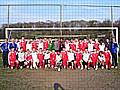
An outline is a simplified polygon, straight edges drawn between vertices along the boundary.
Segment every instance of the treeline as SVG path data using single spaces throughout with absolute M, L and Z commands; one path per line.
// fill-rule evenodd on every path
M 79 21 L 75 20 L 73 21 L 66 21 L 62 22 L 62 28 L 63 27 L 100 27 L 98 26 L 103 27 L 107 27 L 108 25 L 108 27 L 112 26 L 112 23 L 110 20 L 101 21 L 93 20 L 88 21 L 82 20 L 77 20 Z M 10 24 L 9 27 L 14 28 L 30 28 L 35 27 L 39 28 L 54 27 L 60 27 L 61 25 L 61 23 L 58 21 L 55 22 L 48 20 L 45 22 L 41 21 L 37 22 L 30 22 L 18 23 Z M 113 23 L 114 26 L 120 27 L 120 19 L 116 21 Z M 2 27 L 3 28 L 8 27 L 8 25 L 7 24 L 3 24 Z

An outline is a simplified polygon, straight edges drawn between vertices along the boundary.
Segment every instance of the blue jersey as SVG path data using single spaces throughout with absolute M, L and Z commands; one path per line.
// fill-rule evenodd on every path
M 111 52 L 113 53 L 117 53 L 118 44 L 116 43 L 112 43 L 111 48 Z
M 9 52 L 9 48 L 8 50 L 9 46 L 9 43 L 2 43 L 1 46 L 0 46 L 3 52 Z
M 15 52 L 18 48 L 16 43 L 10 43 L 9 46 L 10 51 L 13 47 L 14 48 Z

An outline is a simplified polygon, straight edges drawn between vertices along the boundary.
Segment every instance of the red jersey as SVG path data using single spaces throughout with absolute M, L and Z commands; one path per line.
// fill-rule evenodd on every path
M 73 43 L 72 44 L 71 42 L 70 47 L 73 51 L 76 51 L 76 45 Z
M 79 49 L 83 51 L 84 51 L 84 42 L 83 41 L 79 43 Z
M 43 53 L 38 53 L 37 56 L 39 60 L 39 61 L 43 61 L 44 55 L 43 57 Z
M 64 61 L 67 61 L 68 60 L 68 56 L 66 51 L 62 51 L 61 53 L 63 62 Z
M 96 62 L 98 59 L 98 53 L 96 52 L 92 52 L 91 54 L 91 58 L 92 62 Z
M 13 62 L 13 64 L 16 60 L 16 52 L 9 52 L 9 58 L 10 62 Z
M 81 59 L 82 61 L 82 53 L 80 52 L 76 52 L 76 61 L 79 62 L 80 62 Z
M 45 50 L 49 49 L 48 48 L 48 41 L 44 41 L 43 44 L 44 51 Z
M 84 50 L 86 48 L 88 48 L 88 42 L 83 42 L 83 46 Z
M 94 47 L 98 52 L 99 50 L 99 43 L 94 43 Z
M 56 53 L 50 53 L 50 59 L 51 61 L 55 61 L 56 59 Z
M 28 61 L 32 60 L 32 56 L 33 55 L 29 54 L 25 57 L 27 61 Z
M 50 63 L 51 65 L 55 65 L 56 55 L 56 53 L 50 53 Z
M 104 54 L 105 58 L 107 61 L 110 60 L 111 55 L 110 51 L 104 51 Z
M 20 47 L 22 47 L 24 52 L 26 52 L 26 41 L 24 40 L 20 42 Z
M 34 47 L 36 51 L 37 49 L 37 45 L 36 41 L 33 41 L 32 44 L 32 50 Z

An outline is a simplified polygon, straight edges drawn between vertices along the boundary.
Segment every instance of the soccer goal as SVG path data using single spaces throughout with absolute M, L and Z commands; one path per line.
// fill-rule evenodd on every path
M 21 38 L 21 36 L 25 36 L 24 37 L 29 39 L 34 38 L 46 38 L 44 37 L 49 38 L 81 38 L 86 37 L 90 38 L 88 37 L 95 38 L 110 38 L 115 37 L 117 42 L 118 42 L 118 27 L 72 27 L 70 28 L 5 28 L 5 32 L 6 38 Z

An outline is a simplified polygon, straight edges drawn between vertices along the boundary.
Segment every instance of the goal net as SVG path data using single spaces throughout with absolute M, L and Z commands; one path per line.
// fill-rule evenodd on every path
M 71 28 L 6 28 L 5 30 L 6 38 L 21 38 L 21 36 L 23 36 L 28 39 L 35 38 L 45 38 L 43 37 L 50 38 L 82 38 L 86 37 L 91 38 L 110 38 L 115 37 L 117 42 L 118 42 L 118 28 L 116 27 L 86 27 L 82 28 L 84 27 L 80 28 L 73 27 Z

